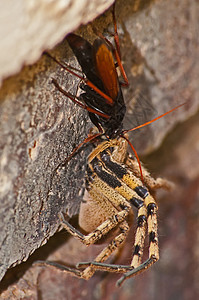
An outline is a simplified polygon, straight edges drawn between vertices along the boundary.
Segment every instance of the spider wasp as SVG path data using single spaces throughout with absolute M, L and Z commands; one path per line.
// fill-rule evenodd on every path
M 124 273 L 117 283 L 118 287 L 127 279 L 140 273 L 147 269 L 159 259 L 158 235 L 157 230 L 157 204 L 150 191 L 160 188 L 168 188 L 169 184 L 163 179 L 153 179 L 145 168 L 141 164 L 138 156 L 133 146 L 128 139 L 127 133 L 150 124 L 181 106 L 181 105 L 146 123 L 129 130 L 123 130 L 123 120 L 126 110 L 121 87 L 128 86 L 128 80 L 122 65 L 114 6 L 113 9 L 114 37 L 115 47 L 104 37 L 100 33 L 92 45 L 81 37 L 74 34 L 68 34 L 67 40 L 80 65 L 85 78 L 79 75 L 68 66 L 63 66 L 58 60 L 47 53 L 57 63 L 72 74 L 80 78 L 82 82 L 80 86 L 83 92 L 78 98 L 64 90 L 53 78 L 53 83 L 58 90 L 78 105 L 87 110 L 91 120 L 99 132 L 89 136 L 79 145 L 73 151 L 69 159 L 86 143 L 92 142 L 94 148 L 88 158 L 86 177 L 86 188 L 79 214 L 79 225 L 88 234 L 84 235 L 65 220 L 63 214 L 60 214 L 61 223 L 66 230 L 86 245 L 94 244 L 114 229 L 118 229 L 116 235 L 92 262 L 78 264 L 76 268 L 71 268 L 49 261 L 36 263 L 50 265 L 87 280 L 98 270 L 111 272 Z M 132 205 L 138 210 L 137 225 L 135 236 L 134 249 L 130 265 L 117 265 L 104 263 L 112 253 L 123 245 L 127 236 L 129 229 L 128 217 L 133 214 Z M 148 229 L 149 243 L 149 257 L 146 261 L 142 262 L 143 251 L 146 235 Z M 128 144 L 134 152 L 136 159 L 132 158 L 127 151 Z M 124 82 L 120 83 L 117 70 L 119 66 Z

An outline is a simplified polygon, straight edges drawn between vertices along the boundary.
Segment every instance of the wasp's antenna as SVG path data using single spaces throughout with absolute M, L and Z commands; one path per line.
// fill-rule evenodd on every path
M 131 129 L 125 130 L 121 133 L 124 134 L 125 134 L 131 131 L 133 131 L 141 128 L 151 124 L 152 123 L 156 121 L 170 113 L 176 110 L 186 104 L 187 103 L 182 103 L 184 104 L 181 104 L 177 106 L 163 114 L 153 119 L 152 120 L 138 126 Z

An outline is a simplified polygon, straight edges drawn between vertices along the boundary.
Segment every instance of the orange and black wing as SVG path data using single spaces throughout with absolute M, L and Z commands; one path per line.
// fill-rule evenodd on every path
M 114 101 L 117 97 L 120 89 L 119 84 L 118 75 L 116 69 L 114 60 L 112 52 L 104 41 L 100 39 L 96 39 L 93 45 L 93 48 L 95 52 L 94 54 L 95 66 L 97 74 L 103 83 L 105 91 L 106 91 L 107 95 L 111 97 Z

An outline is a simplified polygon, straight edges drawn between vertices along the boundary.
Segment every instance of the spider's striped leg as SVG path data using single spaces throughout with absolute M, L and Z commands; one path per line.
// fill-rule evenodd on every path
M 91 266 L 91 267 L 101 271 L 113 272 L 118 273 L 125 273 L 125 272 L 133 270 L 140 265 L 143 253 L 144 244 L 146 232 L 146 227 L 147 213 L 146 208 L 143 201 L 143 205 L 142 205 L 138 208 L 138 212 L 137 227 L 134 246 L 134 252 L 132 261 L 131 265 L 126 265 L 110 264 L 99 262 L 96 260 L 89 263 L 79 263 L 78 266 L 82 267 Z M 139 199 L 139 204 L 141 204 L 140 200 Z
M 95 262 L 101 264 L 103 264 L 104 261 L 108 259 L 111 254 L 120 247 L 125 242 L 129 229 L 128 223 L 125 221 L 120 224 L 119 228 L 121 232 L 121 233 L 116 236 L 100 253 L 95 259 L 92 263 L 87 263 L 82 262 L 77 264 L 77 268 L 85 268 L 82 272 L 81 277 L 87 280 L 91 277 L 92 277 L 95 272 L 95 271 L 99 268 L 94 265 Z M 99 269 L 102 270 L 104 269 Z
M 93 244 L 99 240 L 105 235 L 112 229 L 114 228 L 126 218 L 129 213 L 129 209 L 127 208 L 124 209 L 106 220 L 100 225 L 92 232 L 87 235 L 84 235 L 76 229 L 69 223 L 65 220 L 64 220 L 62 215 L 61 214 L 61 219 L 63 227 L 72 235 L 80 239 L 81 242 L 86 245 L 90 245 Z
M 144 204 L 138 210 L 138 215 L 137 228 L 135 238 L 133 258 L 130 266 L 116 265 L 107 264 L 95 262 L 90 263 L 90 266 L 95 267 L 95 269 L 113 272 L 121 273 L 125 273 L 118 282 L 117 285 L 122 285 L 123 281 L 140 273 L 141 273 L 147 269 L 159 259 L 159 253 L 157 233 L 157 209 L 155 201 L 153 198 L 144 187 L 139 186 L 137 190 L 140 195 L 142 194 L 145 199 Z M 143 253 L 144 244 L 146 233 L 146 221 L 148 225 L 149 243 L 150 243 L 149 248 L 149 257 L 146 261 L 141 264 L 141 261 Z M 126 273 L 124 272 L 129 271 Z M 86 266 L 86 264 L 83 265 Z
M 38 261 L 34 264 L 37 265 L 47 265 L 55 268 L 80 278 L 87 280 L 91 278 L 95 272 L 97 268 L 94 267 L 96 266 L 91 266 L 86 263 L 79 263 L 77 267 L 83 268 L 86 267 L 83 271 L 81 271 L 77 269 L 64 266 L 55 262 L 45 261 Z M 121 232 L 121 233 L 116 236 L 108 245 L 109 246 L 105 247 L 95 259 L 95 262 L 97 262 L 101 263 L 107 259 L 110 255 L 124 243 L 129 230 L 129 227 L 126 221 L 124 221 L 120 224 L 119 228 Z
M 147 222 L 148 226 L 149 244 L 149 258 L 144 262 L 140 265 L 139 264 L 139 259 L 134 258 L 138 255 L 134 252 L 133 260 L 132 261 L 131 266 L 135 267 L 134 269 L 124 274 L 121 278 L 116 284 L 120 286 L 124 281 L 125 280 L 138 274 L 141 273 L 147 269 L 159 259 L 158 235 L 157 232 L 157 207 L 155 201 L 152 196 L 149 193 L 145 198 L 145 203 L 147 210 Z M 138 231 L 135 235 L 139 238 L 137 239 L 143 240 L 143 238 Z M 138 266 L 136 266 L 136 262 L 138 262 Z
M 92 244 L 99 240 L 103 236 L 107 234 L 111 229 L 115 227 L 121 222 L 119 226 L 121 233 L 114 238 L 109 244 L 109 245 L 102 250 L 100 254 L 96 257 L 95 262 L 102 262 L 106 260 L 112 253 L 114 251 L 121 246 L 124 242 L 129 231 L 129 227 L 126 221 L 123 221 L 127 216 L 129 212 L 127 208 L 127 210 L 123 210 L 119 212 L 104 222 L 99 226 L 91 233 L 85 236 L 77 230 L 65 220 L 64 221 L 63 215 L 60 216 L 62 223 L 68 232 L 77 237 L 85 244 L 88 245 Z M 71 268 L 60 264 L 55 262 L 47 261 L 38 261 L 33 264 L 36 265 L 42 265 L 40 266 L 46 265 L 50 266 L 75 276 L 81 278 L 88 280 L 91 276 L 92 277 L 96 270 L 96 268 L 91 266 L 88 264 L 85 265 L 86 268 L 82 271 L 75 268 Z M 80 268 L 85 267 L 81 265 Z

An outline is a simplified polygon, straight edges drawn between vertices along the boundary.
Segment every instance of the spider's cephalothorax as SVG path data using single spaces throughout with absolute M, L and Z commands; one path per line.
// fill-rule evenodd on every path
M 83 200 L 81 204 L 79 216 L 79 224 L 84 231 L 89 233 L 84 235 L 78 231 L 67 222 L 61 214 L 61 220 L 64 227 L 69 233 L 78 238 L 86 245 L 91 245 L 103 238 L 113 229 L 117 229 L 116 235 L 95 259 L 95 260 L 89 263 L 78 263 L 78 269 L 74 269 L 63 266 L 53 262 L 46 262 L 46 264 L 53 266 L 66 271 L 74 275 L 87 280 L 94 274 L 96 270 L 101 270 L 111 272 L 124 273 L 123 277 L 118 281 L 119 285 L 126 279 L 135 275 L 149 268 L 155 262 L 159 259 L 158 239 L 157 230 L 157 205 L 149 190 L 153 190 L 161 187 L 168 188 L 168 183 L 161 179 L 154 180 L 147 171 L 143 167 L 144 186 L 139 176 L 139 167 L 137 161 L 130 157 L 127 152 L 127 141 L 121 137 L 100 143 L 91 153 L 88 158 L 88 162 L 86 178 L 86 189 Z M 107 264 L 103 263 L 114 251 L 119 249 L 125 241 L 129 230 L 128 217 L 133 214 L 132 207 L 137 208 L 138 212 L 137 219 L 137 223 L 132 260 L 129 266 Z M 149 242 L 149 259 L 142 263 L 142 258 L 146 234 L 146 229 L 148 230 Z

